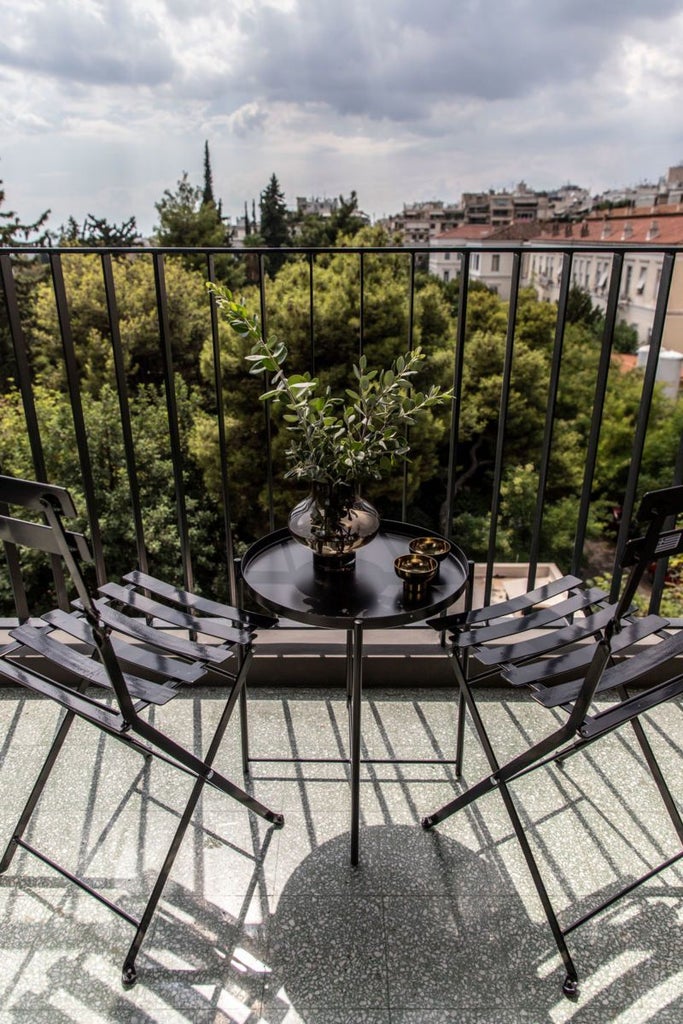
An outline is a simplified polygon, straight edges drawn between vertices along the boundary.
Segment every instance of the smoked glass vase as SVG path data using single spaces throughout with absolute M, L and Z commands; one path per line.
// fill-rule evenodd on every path
M 330 484 L 314 483 L 310 494 L 293 509 L 289 516 L 288 525 L 292 535 L 297 541 L 311 549 L 316 572 L 348 572 L 354 569 L 357 550 L 372 541 L 379 531 L 380 519 L 378 512 L 369 502 L 359 496 L 353 486 L 346 484 Z

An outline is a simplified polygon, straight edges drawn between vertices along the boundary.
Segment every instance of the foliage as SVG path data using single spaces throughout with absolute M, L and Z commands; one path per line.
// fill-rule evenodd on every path
M 49 232 L 41 230 L 47 222 L 50 213 L 48 209 L 33 223 L 24 223 L 15 211 L 6 211 L 1 209 L 5 200 L 5 192 L 0 179 L 0 245 L 11 247 L 26 242 L 36 245 L 42 245 L 49 241 Z M 31 315 L 31 303 L 33 287 L 48 271 L 44 262 L 29 254 L 13 257 L 15 284 L 21 319 L 23 327 L 29 322 Z M 5 391 L 16 374 L 15 355 L 9 325 L 6 305 L 5 301 L 0 301 L 0 393 Z M 36 238 L 31 238 L 36 232 L 40 232 Z
M 604 332 L 605 322 L 605 315 L 598 305 L 594 306 L 589 291 L 573 284 L 568 293 L 567 312 L 567 323 L 580 324 L 592 330 L 596 337 L 601 337 Z M 631 354 L 636 352 L 638 344 L 638 336 L 636 328 L 630 325 L 622 319 L 615 325 L 612 340 L 612 348 L 614 352 Z
M 69 217 L 66 225 L 62 225 L 59 230 L 58 245 L 76 245 L 126 248 L 140 245 L 143 239 L 137 228 L 136 219 L 133 215 L 119 224 L 111 223 L 105 218 L 97 218 L 92 214 L 88 214 L 81 228 L 73 217 Z
M 348 199 L 339 194 L 335 209 L 330 216 L 326 217 L 316 213 L 293 218 L 293 228 L 296 244 L 307 247 L 332 247 L 337 245 L 341 236 L 353 236 L 364 227 L 365 219 L 358 211 L 357 193 L 353 189 Z
M 261 193 L 259 202 L 260 208 L 260 235 L 265 246 L 271 248 L 279 248 L 290 244 L 290 236 L 287 210 L 284 195 L 281 189 L 276 175 L 272 174 L 267 186 Z M 273 276 L 283 264 L 285 257 L 272 255 L 268 259 L 269 273 Z
M 194 186 L 190 183 L 187 172 L 183 172 L 175 191 L 165 190 L 162 198 L 155 206 L 160 218 L 154 234 L 154 242 L 162 247 L 209 248 L 224 248 L 230 246 L 230 231 L 223 222 L 219 209 L 214 202 L 204 200 L 206 186 Z M 244 280 L 244 269 L 241 261 L 230 255 L 218 255 L 214 258 L 216 278 L 236 288 L 241 286 Z M 183 254 L 181 258 L 187 268 L 204 272 L 206 268 L 206 256 L 201 254 Z
M 114 261 L 113 270 L 118 312 L 118 323 L 129 384 L 160 383 L 163 379 L 163 368 L 159 350 L 159 329 L 154 275 L 151 259 L 146 256 L 134 256 Z M 62 268 L 70 309 L 70 325 L 77 359 L 86 389 L 96 395 L 104 383 L 113 381 L 113 356 L 110 328 L 99 257 L 92 255 L 63 256 Z M 202 277 L 186 267 L 179 259 L 167 258 L 165 262 L 165 278 L 171 349 L 175 369 L 190 383 L 197 382 L 199 354 L 211 328 L 206 316 L 206 299 Z M 36 286 L 33 302 L 33 323 L 29 339 L 31 362 L 36 373 L 55 388 L 64 388 L 64 361 L 53 291 L 49 279 Z
M 211 167 L 208 141 L 205 141 L 204 154 L 204 184 L 202 194 L 202 204 L 207 205 L 211 204 L 216 205 L 213 190 L 213 179 Z
M 182 578 L 173 471 L 169 446 L 169 428 L 164 393 L 154 386 L 144 386 L 131 397 L 129 406 L 140 490 L 146 547 L 151 571 L 182 585 Z M 83 395 L 83 406 L 99 523 L 101 528 L 107 573 L 115 579 L 136 565 L 136 551 L 130 502 L 130 489 L 115 391 L 106 384 L 98 395 Z M 225 571 L 215 553 L 223 548 L 216 503 L 207 502 L 200 468 L 194 459 L 189 445 L 191 432 L 200 410 L 198 395 L 177 379 L 176 392 L 188 514 L 195 571 L 199 588 L 212 594 L 226 593 Z M 79 527 L 89 534 L 82 472 L 74 436 L 70 397 L 43 385 L 35 385 L 34 394 L 48 478 L 68 487 L 82 516 Z M 20 394 L 15 389 L 0 398 L 0 466 L 3 473 L 32 478 L 35 474 Z M 39 558 L 28 570 L 32 602 L 53 603 L 48 593 L 52 576 Z M 0 574 L 0 605 L 12 605 L 5 573 Z
M 659 610 L 661 615 L 670 619 L 683 618 L 683 555 L 674 555 L 669 560 L 664 589 Z
M 451 396 L 435 385 L 425 393 L 411 391 L 411 383 L 424 356 L 419 348 L 396 359 L 390 368 L 382 371 L 368 370 L 366 357 L 362 355 L 353 368 L 356 386 L 345 390 L 346 400 L 333 396 L 329 386 L 320 391 L 320 381 L 309 373 L 286 376 L 283 368 L 288 355 L 285 345 L 272 338 L 264 340 L 258 319 L 250 315 L 244 305 L 236 301 L 228 290 L 210 286 L 223 315 L 232 329 L 252 342 L 251 354 L 246 357 L 254 375 L 272 376 L 271 387 L 259 397 L 264 401 L 272 400 L 284 408 L 284 418 L 290 434 L 287 456 L 292 466 L 286 476 L 318 482 L 357 482 L 378 478 L 410 450 L 405 429 L 415 423 L 416 414 L 439 405 Z

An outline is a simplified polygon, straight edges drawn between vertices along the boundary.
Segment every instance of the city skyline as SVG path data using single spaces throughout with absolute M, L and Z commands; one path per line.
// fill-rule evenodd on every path
M 199 8 L 189 0 L 101 0 L 0 0 L 0 78 L 2 82 L 0 168 L 9 207 L 27 221 L 51 207 L 50 228 L 91 213 L 118 223 L 133 215 L 144 235 L 158 222 L 154 206 L 187 170 L 193 184 L 202 184 L 204 140 L 209 141 L 215 196 L 222 198 L 224 214 L 234 220 L 276 173 L 290 208 L 298 196 L 332 196 L 357 190 L 359 205 L 373 220 L 400 211 L 404 203 L 437 199 L 456 203 L 463 192 L 513 188 L 523 178 L 535 190 L 553 189 L 570 181 L 594 193 L 656 180 L 683 157 L 678 97 L 683 83 L 683 0 L 590 3 L 561 0 L 428 0 L 417 7 L 408 0 L 350 0 L 344 7 L 326 0 L 236 0 L 228 6 L 208 0 Z

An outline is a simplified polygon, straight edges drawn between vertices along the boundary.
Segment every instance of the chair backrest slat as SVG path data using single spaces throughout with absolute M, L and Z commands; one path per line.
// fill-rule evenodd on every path
M 77 514 L 76 509 L 69 493 L 65 488 L 49 484 L 0 475 L 0 503 L 19 506 L 41 512 L 45 498 L 49 498 L 66 518 L 75 518 Z
M 32 548 L 46 553 L 60 555 L 62 551 L 58 538 L 53 529 L 47 526 L 8 516 L 0 515 L 0 540 L 14 545 Z M 70 548 L 81 560 L 88 562 L 93 560 L 87 541 L 83 535 L 68 531 L 63 532 Z

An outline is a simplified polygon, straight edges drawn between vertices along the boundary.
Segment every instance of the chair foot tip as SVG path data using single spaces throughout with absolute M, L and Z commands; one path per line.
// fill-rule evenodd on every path
M 269 819 L 274 826 L 281 829 L 284 825 L 285 821 L 284 815 L 280 813 L 273 813 Z
M 576 999 L 578 995 L 579 987 L 577 978 L 567 975 L 564 981 L 562 988 L 563 994 L 569 999 Z
M 130 964 L 125 964 L 122 970 L 122 983 L 124 988 L 131 988 L 137 982 L 137 972 L 134 965 Z
M 435 824 L 435 820 L 433 816 L 427 816 L 422 818 L 421 822 L 422 828 L 426 830 L 431 828 Z

